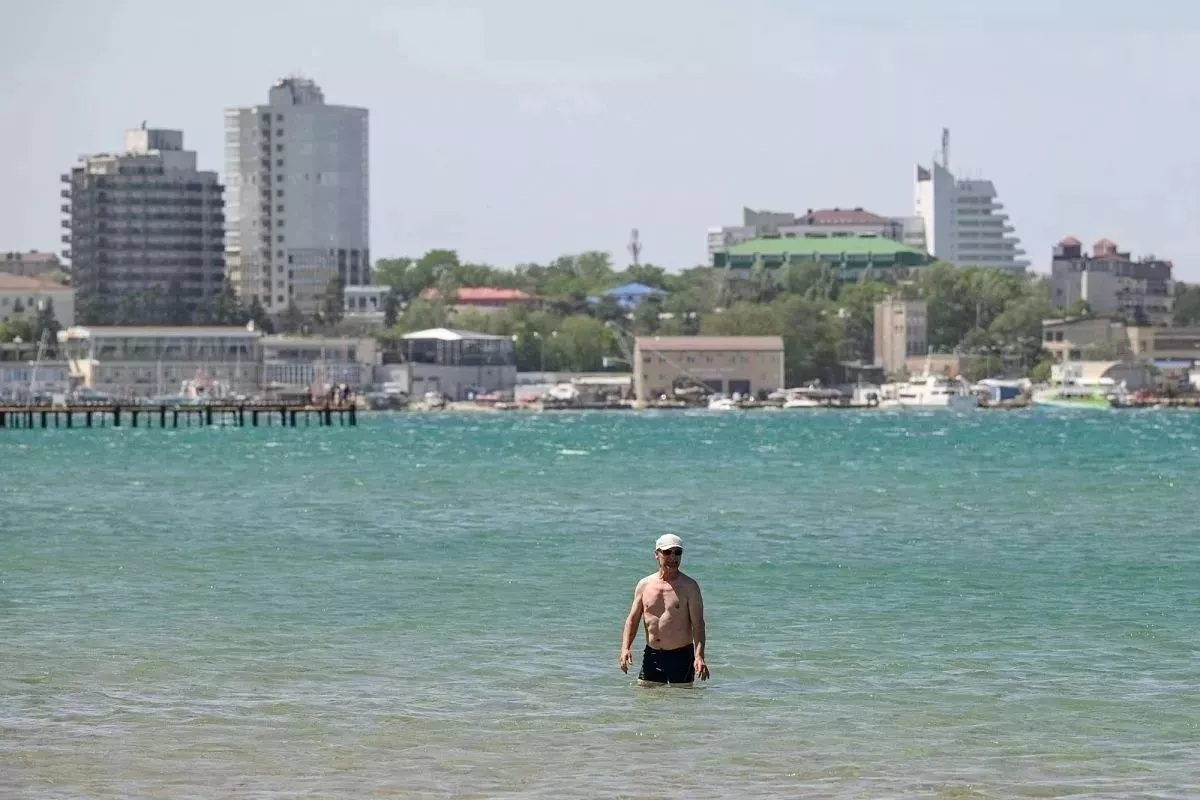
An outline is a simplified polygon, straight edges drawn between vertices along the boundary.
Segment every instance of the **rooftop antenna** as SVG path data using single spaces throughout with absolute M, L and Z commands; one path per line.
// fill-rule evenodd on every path
M 634 267 L 639 266 L 640 255 L 642 248 L 639 238 L 639 231 L 633 228 L 628 249 L 632 257 L 632 263 Z
M 942 135 L 942 164 L 944 168 L 949 169 L 950 160 L 949 159 L 950 133 L 948 128 L 943 128 Z

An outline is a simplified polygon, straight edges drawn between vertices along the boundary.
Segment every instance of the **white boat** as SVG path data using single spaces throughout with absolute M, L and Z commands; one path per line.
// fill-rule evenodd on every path
M 809 408 L 821 408 L 840 402 L 843 396 L 841 392 L 834 389 L 827 389 L 814 385 L 812 386 L 788 389 L 785 394 L 786 398 L 782 407 L 786 409 Z
M 971 392 L 969 384 L 961 377 L 954 378 L 931 373 L 927 364 L 924 374 L 914 376 L 905 382 L 886 384 L 880 388 L 879 409 L 947 409 L 955 411 L 966 411 L 979 407 L 979 397 Z
M 707 406 L 709 410 L 720 411 L 724 411 L 737 410 L 738 406 L 736 401 L 732 398 L 722 394 L 714 394 L 709 399 Z

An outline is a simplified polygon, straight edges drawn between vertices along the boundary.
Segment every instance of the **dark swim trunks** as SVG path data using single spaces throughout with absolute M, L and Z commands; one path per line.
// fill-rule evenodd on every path
M 671 650 L 658 650 L 645 646 L 642 668 L 638 676 L 639 680 L 655 683 L 693 683 L 695 678 L 694 644 Z

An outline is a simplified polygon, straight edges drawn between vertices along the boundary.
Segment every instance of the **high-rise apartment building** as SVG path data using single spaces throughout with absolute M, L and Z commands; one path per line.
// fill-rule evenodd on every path
M 917 165 L 915 187 L 915 221 L 924 231 L 909 229 L 906 240 L 913 244 L 923 234 L 925 249 L 939 260 L 950 262 L 961 267 L 988 267 L 1023 270 L 1029 266 L 1028 261 L 996 191 L 993 181 L 981 179 L 965 180 L 956 179 L 949 169 L 949 132 L 943 130 L 943 147 L 940 161 L 935 158 L 929 168 Z
M 61 193 L 70 202 L 62 206 L 70 233 L 63 236 L 77 303 L 77 316 L 83 323 L 160 323 L 186 324 L 202 321 L 224 279 L 224 225 L 222 187 L 215 172 L 197 169 L 197 153 L 183 149 L 183 133 L 175 130 L 143 128 L 126 132 L 125 153 L 88 156 L 61 179 L 69 186 Z
M 331 280 L 339 275 L 346 287 L 370 283 L 368 168 L 368 110 L 327 104 L 319 87 L 311 80 L 293 77 L 279 80 L 270 90 L 268 104 L 225 110 L 227 258 L 230 279 L 244 302 L 257 298 L 271 315 L 283 314 L 292 305 L 307 315 L 318 311 Z

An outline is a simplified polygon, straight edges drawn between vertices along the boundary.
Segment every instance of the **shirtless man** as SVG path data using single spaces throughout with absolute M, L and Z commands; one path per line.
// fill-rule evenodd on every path
M 641 670 L 638 677 L 640 684 L 691 684 L 698 675 L 702 681 L 709 678 L 709 670 L 704 659 L 705 625 L 700 587 L 696 581 L 678 570 L 682 555 L 682 540 L 674 534 L 665 534 L 655 542 L 655 555 L 659 568 L 657 572 L 639 581 L 635 588 L 633 603 L 624 625 L 619 661 L 619 668 L 626 673 L 633 660 L 631 651 L 639 619 L 644 620 L 646 641 Z

